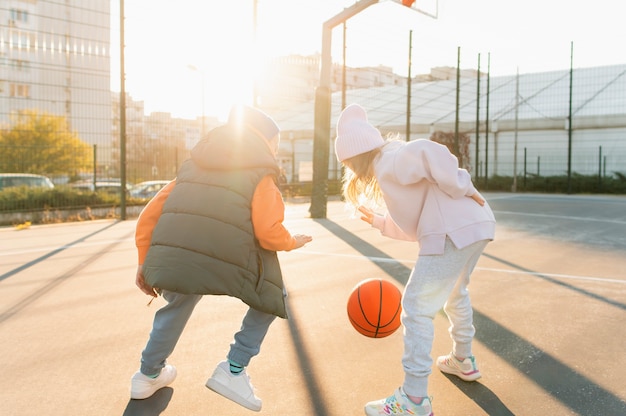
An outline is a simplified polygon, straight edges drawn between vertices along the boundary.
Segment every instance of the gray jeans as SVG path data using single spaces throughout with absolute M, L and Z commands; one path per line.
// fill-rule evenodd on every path
M 161 294 L 168 303 L 155 313 L 152 330 L 146 346 L 142 353 L 140 370 L 143 374 L 150 375 L 157 374 L 165 366 L 167 358 L 171 355 L 196 305 L 203 295 L 189 295 L 166 291 Z M 248 365 L 252 357 L 256 356 L 271 324 L 277 316 L 249 308 L 243 319 L 240 331 L 235 334 L 234 340 L 231 344 L 227 358 L 244 366 Z
M 403 388 L 407 394 L 418 397 L 428 396 L 428 380 L 433 362 L 431 352 L 434 335 L 433 319 L 442 306 L 450 322 L 449 332 L 452 339 L 452 351 L 455 355 L 465 357 L 472 355 L 472 343 L 475 332 L 473 324 L 473 313 L 468 288 L 471 274 L 488 242 L 487 240 L 479 241 L 459 250 L 448 238 L 443 255 L 420 255 L 405 287 L 402 303 L 402 322 L 404 326 L 404 353 L 402 361 L 405 374 Z

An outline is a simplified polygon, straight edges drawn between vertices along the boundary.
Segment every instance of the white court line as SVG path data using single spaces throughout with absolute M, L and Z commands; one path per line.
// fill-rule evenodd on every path
M 626 280 L 623 280 L 604 278 L 585 276 L 579 276 L 563 274 L 544 273 L 515 270 L 511 270 L 491 268 L 477 267 L 474 269 L 477 270 L 490 271 L 502 273 L 517 274 L 529 275 L 541 277 L 543 276 L 555 278 L 560 278 L 570 280 L 583 280 L 601 282 L 622 284 L 626 284 Z
M 7 250 L 0 253 L 0 257 L 5 256 L 11 256 L 32 253 L 43 252 L 62 251 L 68 249 L 74 248 L 78 248 L 102 245 L 109 245 L 115 243 L 130 241 L 134 242 L 134 237 L 129 238 L 119 239 L 96 241 L 98 242 L 82 242 L 57 246 L 42 247 L 30 249 L 18 250 Z
M 475 270 L 489 271 L 492 272 L 514 274 L 528 275 L 540 277 L 544 276 L 553 278 L 557 278 L 569 280 L 582 280 L 600 282 L 622 284 L 626 284 L 626 280 L 613 279 L 588 276 L 580 276 L 564 274 L 560 274 L 533 272 L 480 267 L 476 267 Z M 299 250 L 292 252 L 298 254 L 306 254 L 323 256 L 344 257 L 371 261 L 378 263 L 401 263 L 413 266 L 416 260 L 410 260 L 387 258 L 363 256 L 364 255 L 330 253 L 326 252 L 311 251 L 304 249 L 297 249 Z
M 626 280 L 622 280 L 587 276 L 580 276 L 564 274 L 559 274 L 532 272 L 491 268 L 476 267 L 476 270 L 480 270 L 501 273 L 529 275 L 541 277 L 542 276 L 572 280 L 581 280 L 621 284 L 626 284 Z M 134 241 L 134 237 L 121 239 L 106 240 L 95 242 L 82 242 L 75 244 L 65 245 L 53 247 L 43 247 L 34 249 L 9 251 L 1 252 L 0 256 L 11 256 L 30 253 L 57 251 L 67 249 L 103 245 L 128 241 Z M 342 254 L 325 252 L 313 251 L 302 248 L 289 253 L 324 256 L 343 257 L 372 261 L 378 263 L 402 263 L 411 266 L 415 263 L 415 260 L 411 260 L 366 256 L 354 254 Z

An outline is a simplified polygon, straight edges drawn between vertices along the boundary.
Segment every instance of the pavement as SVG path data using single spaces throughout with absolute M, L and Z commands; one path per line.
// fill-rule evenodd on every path
M 471 384 L 443 374 L 433 367 L 429 388 L 436 416 L 523 415 L 626 415 L 625 347 L 626 297 L 626 197 L 485 193 L 498 221 L 496 240 L 489 244 L 479 262 L 470 286 L 477 332 L 473 350 L 484 377 Z M 254 414 L 204 387 L 216 364 L 224 358 L 246 308 L 239 300 L 226 297 L 206 297 L 199 303 L 169 362 L 178 368 L 178 378 L 147 400 L 129 400 L 129 383 L 149 334 L 154 312 L 165 303 L 160 297 L 147 307 L 148 299 L 133 285 L 137 259 L 133 240 L 135 220 L 106 220 L 36 226 L 0 228 L 0 396 L 0 414 L 8 416 L 53 415 L 197 415 L 233 416 Z M 401 330 L 383 339 L 364 338 L 351 327 L 346 314 L 346 301 L 355 283 L 370 277 L 385 278 L 402 288 L 417 256 L 417 244 L 387 239 L 358 219 L 338 201 L 329 201 L 327 219 L 309 219 L 307 203 L 289 203 L 285 223 L 292 232 L 311 234 L 315 240 L 302 249 L 280 253 L 287 288 L 290 320 L 277 319 L 248 370 L 263 405 L 260 415 L 319 416 L 362 416 L 365 402 L 386 397 L 403 382 Z M 432 357 L 449 353 L 451 346 L 444 313 L 436 317 Z

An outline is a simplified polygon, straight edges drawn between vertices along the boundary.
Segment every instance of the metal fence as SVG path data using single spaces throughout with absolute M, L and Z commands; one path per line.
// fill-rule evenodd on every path
M 400 141 L 434 137 L 441 132 L 467 138 L 468 154 L 463 163 L 481 185 L 499 177 L 527 179 L 576 175 L 619 180 L 626 175 L 626 65 L 601 66 L 590 68 L 564 68 L 558 71 L 497 75 L 490 74 L 486 56 L 465 58 L 459 65 L 459 50 L 449 50 L 450 65 L 435 67 L 429 72 L 407 75 L 407 68 L 394 68 L 384 60 L 405 58 L 410 51 L 411 33 L 380 21 L 363 35 L 352 35 L 350 24 L 334 31 L 331 97 L 328 181 L 337 182 L 342 174 L 333 152 L 334 126 L 343 106 L 356 101 L 367 108 L 370 119 L 384 134 L 397 134 Z M 146 112 L 147 104 L 130 89 L 125 93 L 125 126 L 120 125 L 120 95 L 115 91 L 117 68 L 111 66 L 115 48 L 111 35 L 118 31 L 119 16 L 112 15 L 107 1 L 90 6 L 44 2 L 47 8 L 37 24 L 21 14 L 0 6 L 0 13 L 10 12 L 22 17 L 19 21 L 0 20 L 0 173 L 32 173 L 48 176 L 55 184 L 56 199 L 45 203 L 58 209 L 66 201 L 77 201 L 59 192 L 95 192 L 125 176 L 128 192 L 138 183 L 151 180 L 171 180 L 195 143 L 209 130 L 223 123 L 222 118 L 204 110 L 226 98 L 200 91 L 181 77 L 172 78 L 156 64 L 150 71 L 163 79 L 154 88 L 176 85 L 180 102 L 203 98 L 196 117 L 177 118 L 166 110 Z M 275 118 L 283 131 L 278 160 L 285 174 L 287 192 L 307 192 L 314 175 L 315 92 L 319 82 L 320 55 L 287 56 L 265 61 L 253 88 L 256 104 Z M 33 197 L 25 197 L 22 205 L 0 204 L 0 211 L 34 210 Z M 357 56 L 365 53 L 380 57 L 380 66 L 360 66 Z M 132 67 L 139 59 L 134 54 L 128 61 L 129 78 L 142 76 Z M 423 61 L 431 60 L 416 45 L 411 59 Z M 214 85 L 222 82 L 204 71 L 201 82 Z M 128 40 L 128 53 L 141 54 L 141 45 Z M 128 16 L 126 25 L 141 25 L 141 17 Z M 120 205 L 122 194 L 116 199 L 96 203 Z M 227 55 L 202 58 L 217 63 Z M 259 16 L 264 16 L 264 2 L 259 3 Z M 500 57 L 490 54 L 490 62 L 497 62 Z M 74 16 L 65 9 L 82 11 Z M 130 204 L 143 203 L 129 197 Z M 125 147 L 120 146 L 123 130 Z M 68 17 L 73 24 L 64 26 Z M 198 78 L 190 72 L 186 78 Z M 56 20 L 55 13 L 65 17 Z
M 359 102 L 369 109 L 370 121 L 387 133 L 398 132 L 402 139 L 430 138 L 437 133 L 457 133 L 470 139 L 467 167 L 478 177 L 497 175 L 511 176 L 522 173 L 525 166 L 527 173 L 546 176 L 562 175 L 570 171 L 585 175 L 612 175 L 616 172 L 626 173 L 626 64 L 606 67 L 585 68 L 530 74 L 491 77 L 478 71 L 455 80 L 432 80 L 413 84 L 408 97 L 407 87 L 385 87 L 347 91 L 347 102 Z M 411 113 L 407 119 L 407 100 L 410 100 Z M 454 68 L 450 68 L 450 76 L 454 78 Z

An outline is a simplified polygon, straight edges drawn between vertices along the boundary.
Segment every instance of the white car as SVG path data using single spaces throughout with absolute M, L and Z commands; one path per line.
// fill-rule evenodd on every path
M 22 173 L 0 173 L 0 191 L 7 188 L 24 186 L 32 188 L 38 188 L 53 189 L 54 185 L 48 177 L 42 175 Z
M 93 181 L 86 180 L 70 184 L 71 188 L 83 192 L 95 192 L 93 191 L 104 192 L 110 194 L 119 194 L 121 190 L 121 184 L 119 180 L 100 180 L 95 183 L 95 190 Z M 129 190 L 133 187 L 128 182 L 126 186 L 126 192 L 129 196 Z
M 139 183 L 133 186 L 130 190 L 130 196 L 136 198 L 149 199 L 155 196 L 157 192 L 170 182 L 172 182 L 168 180 L 155 180 L 151 181 L 147 181 Z

